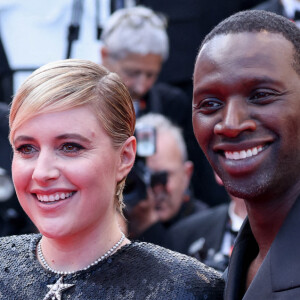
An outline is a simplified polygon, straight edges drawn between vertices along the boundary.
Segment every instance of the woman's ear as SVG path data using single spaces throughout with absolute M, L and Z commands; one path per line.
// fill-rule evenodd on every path
M 133 166 L 135 160 L 136 150 L 136 140 L 134 136 L 130 136 L 123 145 L 120 151 L 120 164 L 119 164 L 117 180 L 119 182 L 128 175 L 128 174 Z

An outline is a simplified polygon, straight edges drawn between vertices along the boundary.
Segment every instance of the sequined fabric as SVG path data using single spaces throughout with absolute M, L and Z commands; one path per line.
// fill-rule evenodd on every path
M 203 265 L 193 258 L 150 244 L 138 242 L 134 242 L 121 248 L 117 252 L 105 260 L 85 271 L 80 271 L 64 277 L 64 283 L 75 285 L 63 292 L 61 299 L 84 300 L 94 299 L 140 300 L 195 299 L 222 299 L 223 289 L 223 282 L 218 273 Z M 46 286 L 55 284 L 60 276 L 44 269 L 38 261 L 35 253 L 37 243 L 42 236 L 35 234 L 16 236 L 0 238 L 0 299 L 12 300 L 43 299 L 50 289 Z

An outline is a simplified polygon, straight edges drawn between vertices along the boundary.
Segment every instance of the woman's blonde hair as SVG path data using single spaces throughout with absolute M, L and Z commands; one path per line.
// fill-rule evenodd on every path
M 112 73 L 102 66 L 87 60 L 75 59 L 69 59 L 49 63 L 33 72 L 21 86 L 14 97 L 11 106 L 9 121 L 10 129 L 10 133 L 9 137 L 11 144 L 16 130 L 26 121 L 35 116 L 45 113 L 64 111 L 69 109 L 86 105 L 90 105 L 100 123 L 111 138 L 113 146 L 117 149 L 122 146 L 127 139 L 134 134 L 135 122 L 135 113 L 131 97 L 126 87 L 115 73 Z M 123 208 L 123 198 L 122 194 L 126 177 L 116 186 L 116 199 L 118 211 Z

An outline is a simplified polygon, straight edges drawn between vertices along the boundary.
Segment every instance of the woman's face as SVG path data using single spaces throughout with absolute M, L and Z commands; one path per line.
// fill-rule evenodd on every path
M 116 185 L 127 173 L 122 165 L 122 147 L 119 151 L 113 148 L 111 139 L 100 125 L 90 107 L 85 106 L 60 112 L 48 113 L 36 116 L 22 124 L 16 131 L 13 138 L 14 154 L 12 168 L 14 184 L 21 205 L 42 234 L 49 237 L 58 238 L 89 232 L 98 233 L 109 226 L 115 215 L 114 198 Z

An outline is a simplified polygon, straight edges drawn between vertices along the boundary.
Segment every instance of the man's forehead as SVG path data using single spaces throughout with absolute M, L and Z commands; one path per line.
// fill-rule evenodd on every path
M 280 82 L 289 74 L 294 74 L 295 70 L 293 67 L 294 57 L 294 51 L 293 44 L 287 40 L 282 35 L 268 32 L 248 32 L 244 33 L 236 33 L 224 35 L 218 35 L 205 44 L 201 50 L 197 59 L 194 75 L 194 96 L 214 86 L 221 81 L 223 84 L 228 81 L 232 84 L 242 83 L 255 84 L 259 82 Z
M 237 47 L 237 46 L 246 48 L 250 45 L 253 45 L 253 41 L 254 39 L 257 46 L 258 42 L 260 44 L 264 44 L 267 42 L 286 44 L 287 49 L 293 44 L 285 38 L 281 33 L 276 33 L 264 30 L 265 31 L 243 32 L 238 32 L 223 34 L 219 34 L 215 36 L 210 40 L 205 43 L 201 48 L 200 53 L 207 49 L 212 50 L 218 47 L 218 51 L 226 46 L 227 47 Z
M 256 57 L 263 59 L 271 54 L 279 59 L 283 55 L 290 54 L 291 60 L 294 52 L 294 45 L 279 33 L 274 33 L 266 31 L 261 31 L 259 32 L 246 32 L 223 34 L 217 35 L 202 46 L 197 58 L 197 63 L 202 62 L 202 59 L 211 59 L 217 62 L 220 60 L 224 61 L 225 58 L 239 60 L 244 59 L 244 60 Z

